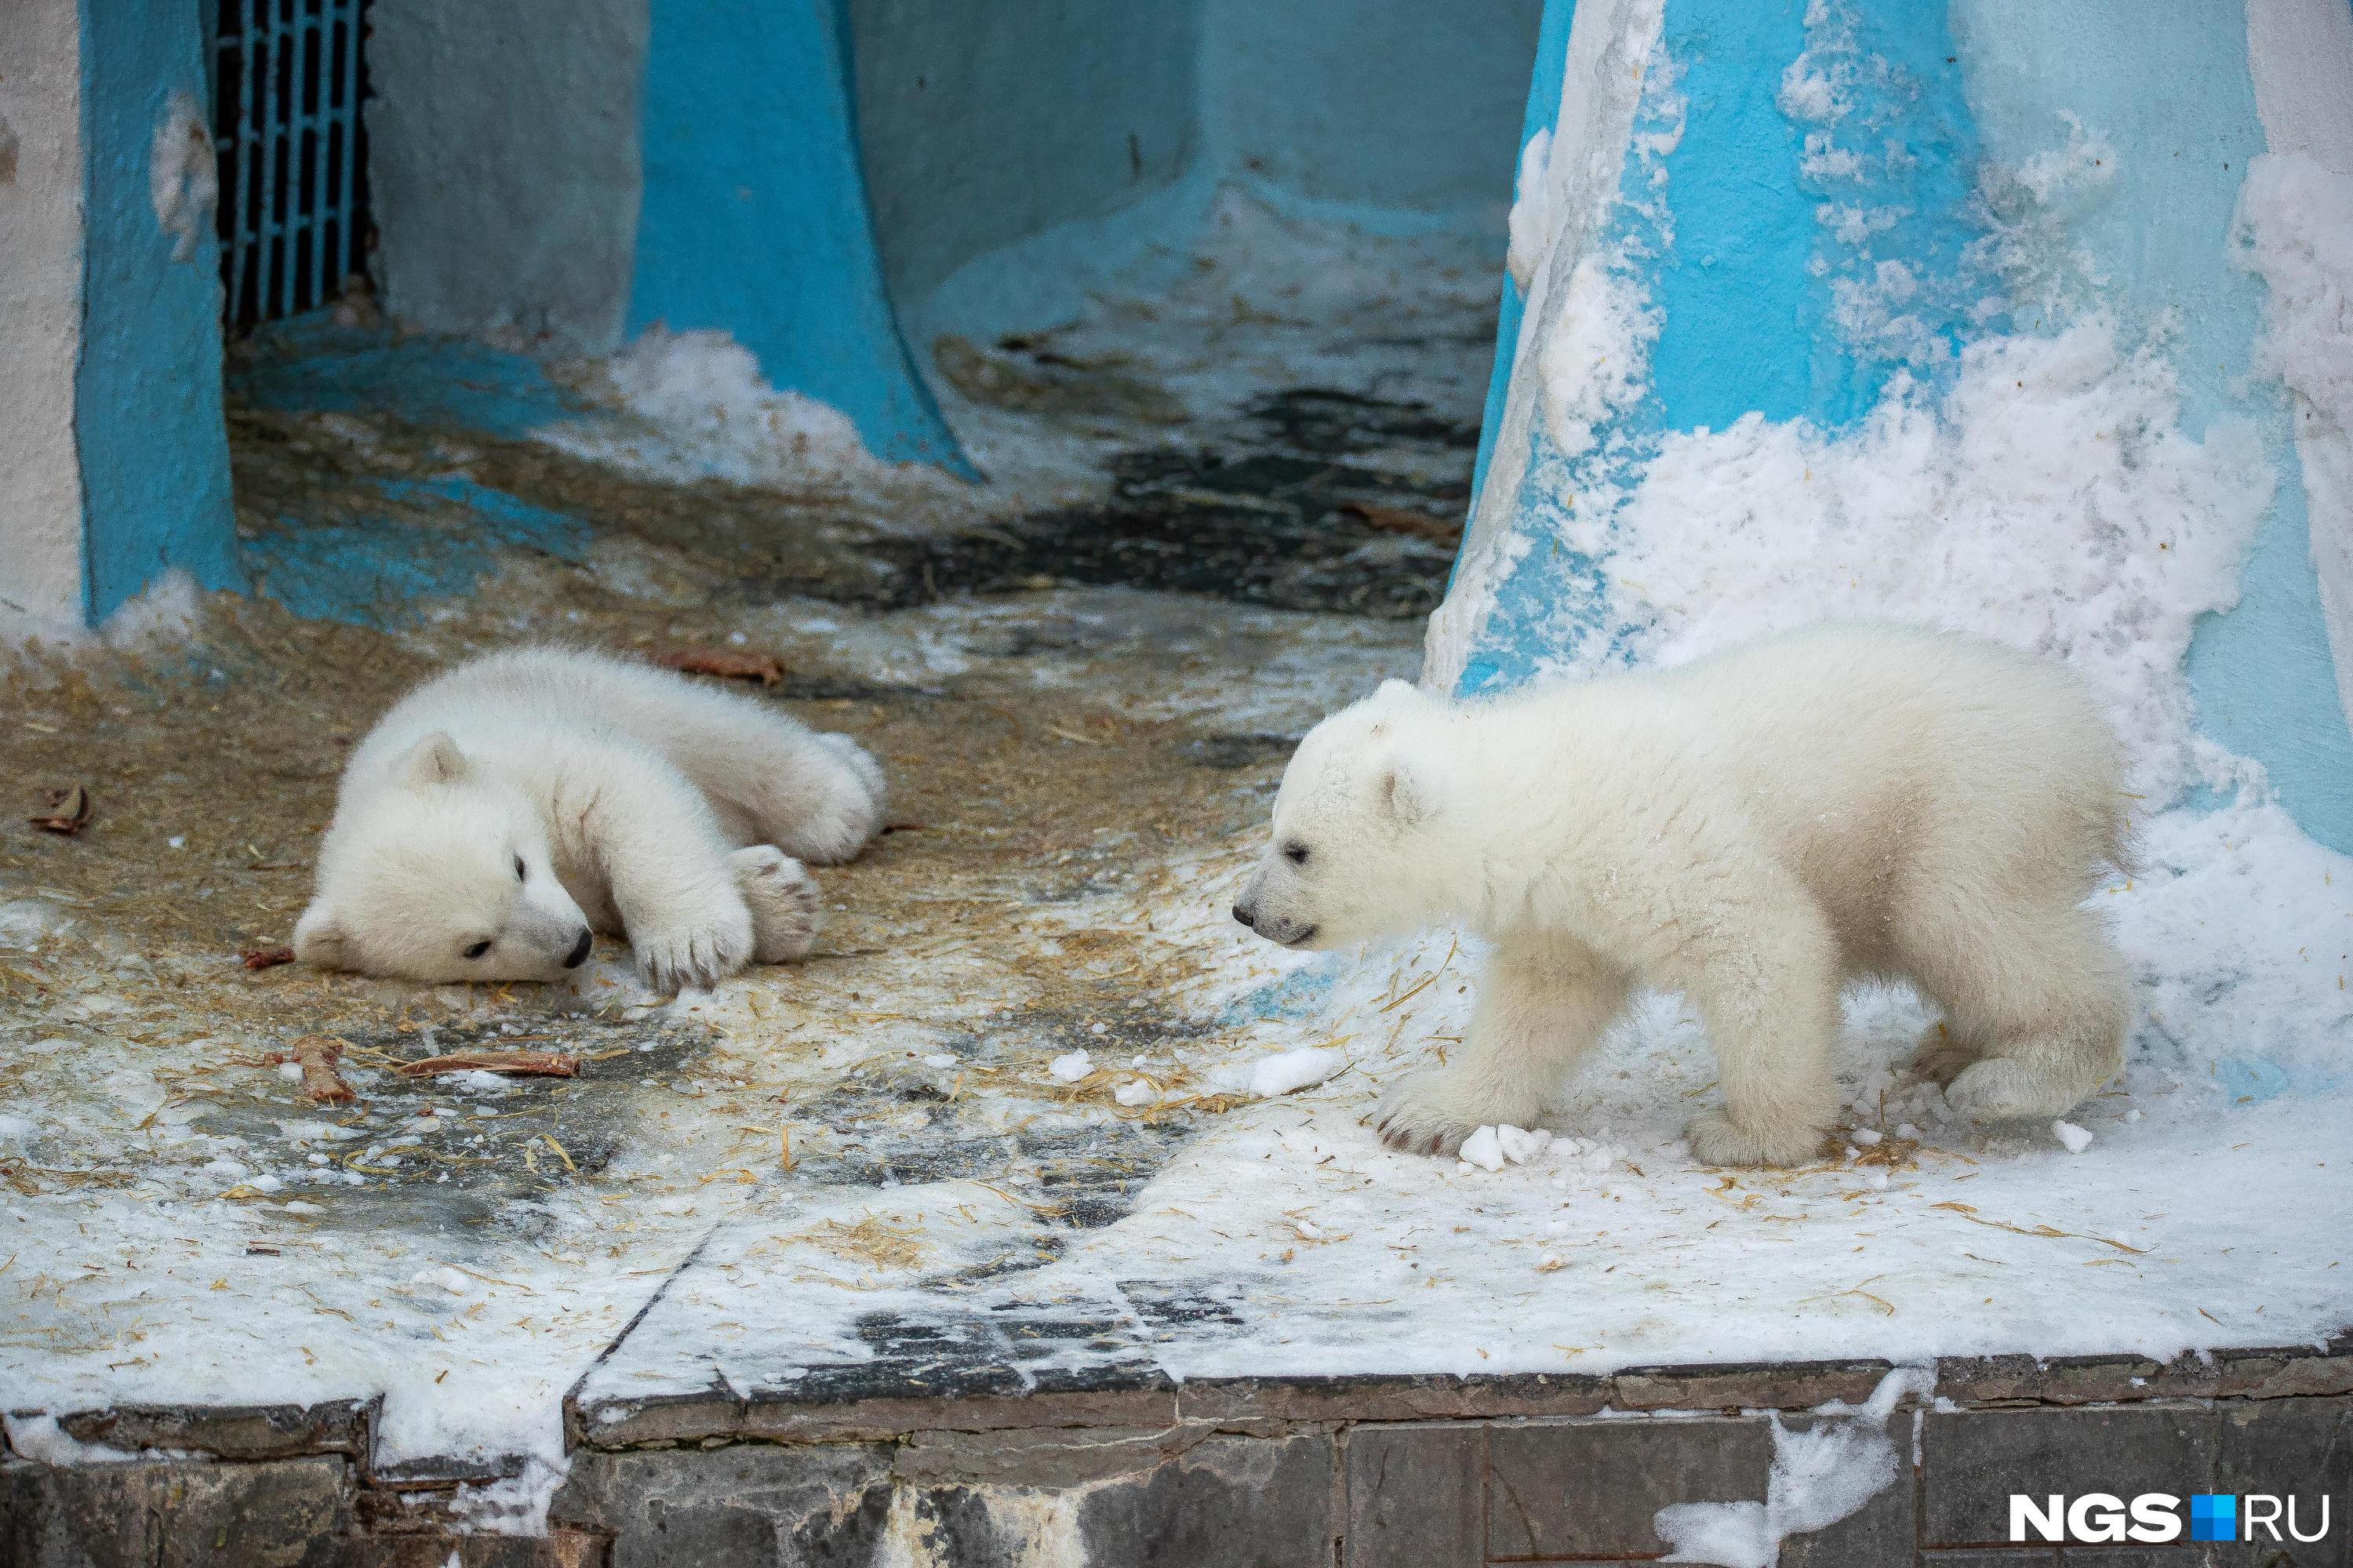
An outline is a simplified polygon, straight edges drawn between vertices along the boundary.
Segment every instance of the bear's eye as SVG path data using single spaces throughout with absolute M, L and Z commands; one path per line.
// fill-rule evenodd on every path
M 526 868 L 524 860 L 519 854 L 514 857 L 513 864 L 514 874 L 519 883 L 526 880 Z
M 1309 848 L 1303 843 L 1294 841 L 1285 844 L 1282 851 L 1283 857 L 1293 864 L 1303 864 L 1308 861 L 1310 854 Z
M 463 949 L 462 957 L 469 960 L 479 959 L 488 952 L 492 945 L 491 939 L 484 939 L 476 942 Z

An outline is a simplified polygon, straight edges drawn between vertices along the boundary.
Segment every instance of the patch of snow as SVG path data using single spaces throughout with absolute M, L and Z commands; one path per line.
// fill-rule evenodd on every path
M 2088 1129 L 2080 1125 L 2062 1118 L 2053 1121 L 2051 1129 L 2054 1137 L 2070 1153 L 2080 1154 L 2091 1146 L 2094 1135 Z
M 37 948 L 46 938 L 69 929 L 76 923 L 70 912 L 51 901 L 28 897 L 0 903 L 0 948 L 27 949 Z
M 1672 665 L 1770 631 L 1824 619 L 1895 619 L 1967 630 L 2066 661 L 2088 678 L 2105 704 L 2126 746 L 2134 790 L 2164 802 L 2189 778 L 2190 701 L 2181 665 L 2199 617 L 2236 603 L 2238 567 L 2272 494 L 2272 475 L 2253 427 L 2223 419 L 2196 441 L 2181 430 L 2177 380 L 2161 352 L 2120 348 L 2113 323 L 2094 317 L 2053 334 L 1990 337 L 1963 349 L 1957 384 L 1944 397 L 1901 371 L 1861 425 L 1838 434 L 1750 414 L 1725 429 L 1666 435 L 1616 524 L 1625 544 L 1614 573 L 1641 605 L 1626 607 L 1630 621 L 1652 620 L 1648 655 Z
M 147 1456 L 106 1446 L 81 1442 L 64 1431 L 52 1415 L 39 1412 L 23 1413 L 0 1412 L 0 1428 L 5 1428 L 10 1448 L 20 1456 L 48 1466 L 134 1462 Z
M 721 331 L 670 332 L 657 324 L 607 359 L 566 367 L 570 378 L 607 411 L 596 417 L 550 426 L 534 432 L 536 439 L 558 450 L 661 480 L 681 482 L 714 478 L 749 486 L 872 481 L 889 471 L 866 450 L 849 418 L 799 393 L 776 390 L 766 382 L 752 352 Z
M 1049 1065 L 1049 1073 L 1054 1079 L 1067 1083 L 1074 1083 L 1085 1078 L 1094 1070 L 1088 1050 L 1079 1049 L 1056 1056 Z
M 1765 1500 L 1680 1504 L 1657 1510 L 1652 1529 L 1673 1548 L 1663 1561 L 1714 1564 L 1723 1568 L 1771 1568 L 1779 1559 L 1781 1542 L 1790 1535 L 1812 1532 L 1851 1516 L 1899 1477 L 1899 1454 L 1886 1429 L 1898 1402 L 1906 1396 L 1925 1399 L 1934 1392 L 1933 1368 L 1899 1367 L 1884 1375 L 1870 1399 L 1858 1409 L 1835 1401 L 1816 1408 L 1808 1425 L 1793 1431 L 1778 1411 L 1771 1415 L 1775 1453 Z
M 1247 1083 L 1248 1092 L 1260 1098 L 1271 1098 L 1322 1084 L 1346 1065 L 1345 1054 L 1331 1047 L 1309 1047 L 1286 1052 L 1260 1060 L 1250 1066 Z

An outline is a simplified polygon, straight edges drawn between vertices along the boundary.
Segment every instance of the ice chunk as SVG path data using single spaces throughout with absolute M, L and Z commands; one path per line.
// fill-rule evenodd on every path
M 2094 1134 L 2084 1127 L 2059 1118 L 2052 1124 L 2052 1130 L 2055 1138 L 2072 1153 L 2079 1154 L 2084 1151 L 2094 1140 Z
M 1524 1129 L 1515 1126 L 1501 1125 L 1494 1129 L 1504 1156 L 1513 1164 L 1526 1164 L 1543 1152 L 1552 1140 L 1552 1135 L 1547 1129 Z
M 1500 1171 L 1505 1161 L 1504 1149 L 1496 1128 L 1493 1126 L 1482 1126 L 1465 1139 L 1460 1150 L 1461 1160 L 1481 1167 L 1492 1172 Z
M 1081 1049 L 1057 1056 L 1049 1064 L 1049 1071 L 1051 1076 L 1061 1082 L 1073 1083 L 1087 1077 L 1092 1070 L 1090 1055 L 1086 1050 Z
M 1251 1070 L 1248 1086 L 1250 1093 L 1260 1097 L 1271 1097 L 1323 1083 L 1345 1064 L 1345 1054 L 1335 1048 L 1309 1047 L 1281 1054 L 1258 1062 Z
M 1114 1098 L 1120 1106 L 1133 1107 L 1153 1103 L 1157 1097 L 1149 1080 L 1138 1077 L 1119 1085 L 1114 1091 Z

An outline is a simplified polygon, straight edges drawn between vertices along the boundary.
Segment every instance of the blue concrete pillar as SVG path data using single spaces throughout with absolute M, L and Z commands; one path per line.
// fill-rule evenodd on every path
M 654 0 L 644 76 L 643 183 L 628 324 L 632 333 L 659 323 L 671 331 L 722 330 L 753 352 L 771 383 L 831 406 L 852 418 L 870 449 L 884 460 L 929 461 L 972 472 L 904 344 L 882 276 L 858 145 L 841 0 Z
M 2263 766 L 2280 800 L 2316 840 L 2353 851 L 2353 755 L 2310 541 L 2323 522 L 2341 539 L 2353 517 L 2333 478 L 2312 479 L 2265 344 L 2267 288 L 2242 239 L 2251 163 L 2299 150 L 2284 128 L 2311 118 L 2291 97 L 2353 103 L 2353 39 L 2341 1 L 2022 4 L 1884 5 L 1848 0 L 1550 0 L 1530 109 L 1507 298 L 1474 513 L 1448 601 L 1432 622 L 1430 679 L 1470 693 L 1710 645 L 1724 624 L 1752 630 L 1832 614 L 1942 619 L 2096 664 L 2150 757 L 2194 727 Z M 2193 778 L 2175 758 L 2146 769 L 2168 797 Z M 1917 587 L 1951 581 L 1950 602 L 1926 602 Z M 2045 438 L 2003 421 L 2014 406 Z
M 174 568 L 208 588 L 237 584 L 221 394 L 222 353 L 199 13 L 183 0 L 26 0 L 11 16 L 0 68 L 16 90 L 0 108 L 16 145 L 16 188 L 0 196 L 0 251 L 7 256 L 9 298 L 0 308 L 12 388 L 0 406 L 0 437 L 25 476 L 0 514 L 0 600 L 29 622 L 93 624 Z

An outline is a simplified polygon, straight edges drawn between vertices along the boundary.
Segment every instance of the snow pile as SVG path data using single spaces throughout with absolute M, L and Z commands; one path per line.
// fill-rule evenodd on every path
M 569 375 L 584 393 L 611 411 L 602 416 L 550 426 L 534 432 L 537 440 L 566 452 L 664 481 L 681 482 L 713 478 L 748 486 L 842 485 L 878 478 L 894 471 L 869 454 L 848 416 L 798 393 L 776 390 L 765 381 L 754 354 L 723 332 L 699 331 L 673 334 L 657 324 L 610 358 L 570 367 Z
M 1528 1164 L 1545 1153 L 1554 1136 L 1548 1129 L 1491 1125 L 1479 1127 L 1462 1144 L 1460 1150 L 1460 1169 L 1481 1168 L 1492 1172 L 1501 1171 L 1506 1162 L 1516 1165 Z
M 2200 443 L 2181 432 L 2174 374 L 2156 348 L 2126 354 L 2111 323 L 2094 317 L 2052 336 L 1991 336 L 1963 350 L 1958 382 L 1944 398 L 1903 373 L 1857 429 L 1836 434 L 1749 414 L 1727 430 L 1669 434 L 1613 526 L 1624 543 L 1614 570 L 1653 622 L 1645 653 L 1673 664 L 1761 633 L 1826 618 L 1891 618 L 1968 630 L 2064 660 L 2087 676 L 2105 699 L 2126 744 L 2137 791 L 2167 800 L 2184 781 L 2191 705 L 2179 670 L 2198 616 L 2236 603 L 2238 564 L 2271 498 L 2273 480 L 2252 427 L 2221 423 Z M 1578 426 L 1556 440 L 1586 439 Z
M 1322 1084 L 1346 1065 L 1345 1054 L 1335 1048 L 1302 1048 L 1263 1059 L 1251 1066 L 1247 1081 L 1248 1091 L 1254 1097 L 1266 1099 Z
M 1818 1531 L 1853 1514 L 1899 1477 L 1899 1457 L 1887 1429 L 1896 1404 L 1907 1395 L 1925 1399 L 1934 1389 L 1933 1368 L 1898 1368 L 1886 1374 L 1860 1410 L 1835 1400 L 1817 1408 L 1809 1425 L 1793 1431 L 1778 1412 L 1771 1415 L 1775 1452 L 1766 1500 L 1672 1505 L 1657 1511 L 1653 1530 L 1674 1548 L 1664 1561 L 1715 1564 L 1724 1568 L 1770 1568 L 1778 1561 L 1780 1544 L 1788 1536 Z

